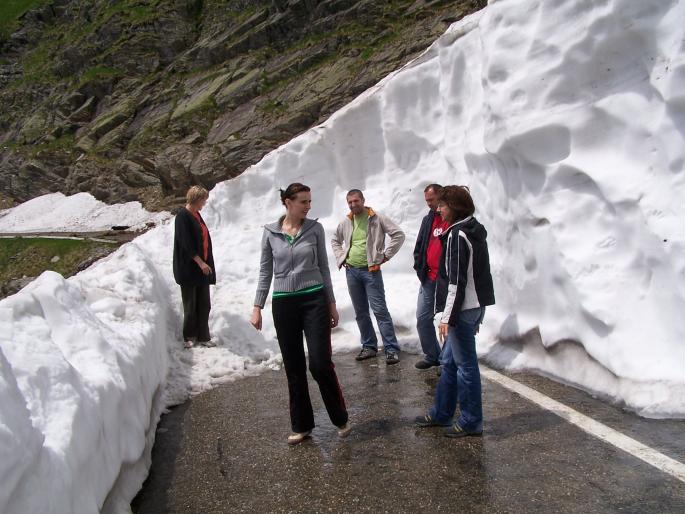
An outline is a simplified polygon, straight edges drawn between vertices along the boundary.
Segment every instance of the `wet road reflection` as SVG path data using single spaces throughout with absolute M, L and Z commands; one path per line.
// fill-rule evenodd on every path
M 273 372 L 217 388 L 163 417 L 154 452 L 152 473 L 133 505 L 134 512 L 408 512 L 427 511 L 450 512 L 527 512 L 534 511 L 593 512 L 632 511 L 685 512 L 685 485 L 587 434 L 493 383 L 484 382 L 485 437 L 454 440 L 443 437 L 440 429 L 417 429 L 411 421 L 430 405 L 437 378 L 434 370 L 419 372 L 412 367 L 415 356 L 405 355 L 399 365 L 387 367 L 382 358 L 357 363 L 351 355 L 334 356 L 354 428 L 348 439 L 340 440 L 327 415 L 312 381 L 310 385 L 317 426 L 309 440 L 294 448 L 288 447 L 285 440 L 289 431 L 286 384 L 283 372 Z

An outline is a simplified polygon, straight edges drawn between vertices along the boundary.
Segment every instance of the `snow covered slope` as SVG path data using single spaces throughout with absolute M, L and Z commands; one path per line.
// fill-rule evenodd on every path
M 28 201 L 11 209 L 0 210 L 0 232 L 10 233 L 37 232 L 97 231 L 108 230 L 113 226 L 128 226 L 134 229 L 144 228 L 147 222 L 158 224 L 171 217 L 168 212 L 151 213 L 145 210 L 138 201 L 115 205 L 108 205 L 96 199 L 89 193 L 79 193 L 68 197 L 61 193 L 52 193 Z
M 269 312 L 260 335 L 247 324 L 256 284 L 261 226 L 281 214 L 277 188 L 300 180 L 313 187 L 312 217 L 318 217 L 330 235 L 346 211 L 345 192 L 353 186 L 364 190 L 369 204 L 397 221 L 408 232 L 405 247 L 383 268 L 388 301 L 403 349 L 418 351 L 414 317 L 418 283 L 411 269 L 413 243 L 424 211 L 423 186 L 432 182 L 470 185 L 480 221 L 487 226 L 498 305 L 488 310 L 478 349 L 485 360 L 511 368 L 531 368 L 606 396 L 647 417 L 685 417 L 685 329 L 678 323 L 685 306 L 685 206 L 685 1 L 649 0 L 560 1 L 502 0 L 451 27 L 421 58 L 381 82 L 322 124 L 278 149 L 238 178 L 216 186 L 204 212 L 214 240 L 219 283 L 213 290 L 211 327 L 220 347 L 180 352 L 180 295 L 171 275 L 172 224 L 166 224 L 138 238 L 82 274 L 66 281 L 49 272 L 18 294 L 0 303 L 0 447 L 8 457 L 0 460 L 0 512 L 87 512 L 123 510 L 141 482 L 159 409 L 194 392 L 279 363 Z M 357 349 L 358 335 L 342 272 L 332 272 L 342 320 L 334 335 L 335 350 Z M 160 393 L 168 367 L 166 395 Z

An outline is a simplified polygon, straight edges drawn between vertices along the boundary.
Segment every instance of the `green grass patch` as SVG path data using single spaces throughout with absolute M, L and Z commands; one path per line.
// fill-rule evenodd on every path
M 0 0 L 0 39 L 7 37 L 13 33 L 18 27 L 18 18 L 31 9 L 46 3 L 46 0 Z
M 214 98 L 210 97 L 197 107 L 185 113 L 172 121 L 171 132 L 177 132 L 180 127 L 192 127 L 204 137 L 206 137 L 210 130 L 214 121 L 220 113 L 216 102 Z
M 118 243 L 111 244 L 89 241 L 67 239 L 35 238 L 22 237 L 20 238 L 0 238 L 0 283 L 5 284 L 11 280 L 25 277 L 35 277 L 47 270 L 55 271 L 66 277 L 73 275 L 78 270 L 79 266 L 89 261 L 106 255 L 118 247 Z
M 375 53 L 384 48 L 389 44 L 399 38 L 396 33 L 392 33 L 377 39 L 373 44 L 366 47 L 362 49 L 360 56 L 361 60 L 365 61 L 371 58 Z
M 16 141 L 9 141 L 2 144 L 1 148 L 13 152 L 19 153 L 26 158 L 32 158 L 39 157 L 44 152 L 56 152 L 69 154 L 73 152 L 74 148 L 75 140 L 74 134 L 65 134 L 60 137 L 49 141 L 44 141 L 40 143 L 24 144 L 17 143 Z M 2 239 L 0 240 L 1 245 Z
M 246 20 L 261 10 L 270 5 L 271 1 L 262 1 L 255 5 L 250 5 L 246 2 L 247 5 L 241 6 L 239 2 L 238 5 L 230 0 L 205 0 L 203 6 L 203 10 L 206 15 L 213 17 L 220 13 L 221 15 L 226 16 L 235 23 L 239 24 Z
M 260 105 L 261 110 L 266 113 L 279 113 L 287 111 L 287 105 L 279 100 L 271 99 Z
M 38 144 L 26 145 L 28 148 L 28 155 L 32 157 L 38 156 L 44 152 L 53 152 L 70 153 L 74 150 L 75 138 L 74 134 L 65 134 L 58 138 Z
M 363 60 L 368 60 L 375 52 L 375 48 L 371 47 L 365 47 L 361 52 L 359 57 Z
M 97 25 L 99 26 L 110 21 L 113 16 L 121 16 L 123 20 L 127 21 L 134 25 L 154 19 L 158 14 L 159 0 L 119 0 L 106 9 L 100 17 Z
M 91 81 L 99 79 L 117 77 L 122 75 L 121 71 L 115 68 L 108 67 L 102 66 L 94 66 L 84 71 L 81 75 L 81 85 Z
M 171 136 L 169 115 L 155 121 L 143 127 L 130 141 L 128 147 L 128 152 L 146 152 L 153 148 L 161 145 Z
M 23 76 L 11 82 L 9 86 L 16 89 L 28 83 L 39 84 L 53 84 L 58 81 L 52 70 L 53 59 L 52 52 L 56 45 L 55 41 L 50 39 L 43 39 L 35 48 L 30 51 L 22 58 Z

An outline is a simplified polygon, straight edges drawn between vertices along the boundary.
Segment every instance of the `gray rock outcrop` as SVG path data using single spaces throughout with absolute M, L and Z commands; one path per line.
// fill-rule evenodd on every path
M 377 81 L 421 52 L 453 21 L 485 5 L 485 0 L 436 1 L 308 0 L 162 0 L 137 2 L 133 8 L 123 1 L 91 0 L 49 0 L 43 6 L 24 13 L 12 34 L 0 38 L 0 190 L 0 205 L 21 202 L 54 190 L 69 194 L 86 190 L 108 203 L 139 199 L 149 209 L 168 208 L 182 196 L 189 185 L 198 183 L 210 188 L 218 182 L 239 174 L 269 151 L 318 123 Z

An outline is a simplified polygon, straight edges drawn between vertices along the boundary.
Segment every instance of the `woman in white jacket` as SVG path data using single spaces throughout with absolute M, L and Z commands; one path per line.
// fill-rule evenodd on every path
M 482 434 L 483 426 L 481 383 L 475 344 L 475 335 L 483 319 L 485 307 L 495 303 L 493 284 L 490 269 L 486 230 L 473 216 L 475 207 L 468 188 L 464 186 L 445 186 L 439 194 L 438 213 L 450 224 L 441 236 L 443 248 L 436 287 L 436 312 L 442 312 L 439 329 L 440 338 L 446 341 L 442 356 L 443 370 L 437 387 L 433 406 L 426 415 L 416 418 L 415 423 L 420 427 L 446 426 L 445 435 L 449 437 L 478 436 Z M 460 409 L 460 416 L 453 420 L 458 402 Z

